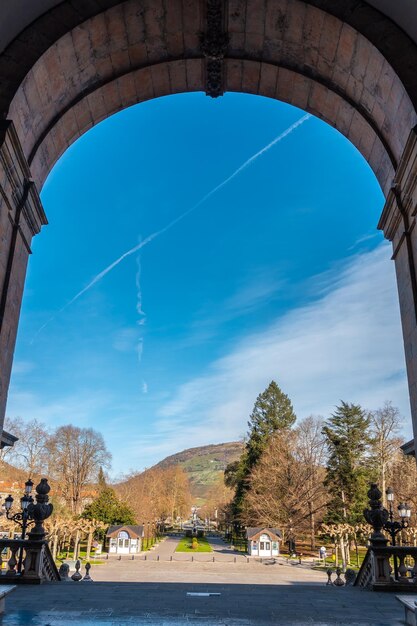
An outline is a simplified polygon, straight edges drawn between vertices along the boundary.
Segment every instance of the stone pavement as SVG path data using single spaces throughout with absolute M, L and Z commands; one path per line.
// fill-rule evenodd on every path
M 195 623 L 201 626 L 223 625 L 228 626 L 263 626 L 278 625 L 305 626 L 310 624 L 318 626 L 401 626 L 402 609 L 393 595 L 362 591 L 351 587 L 340 589 L 319 584 L 298 583 L 294 581 L 292 585 L 205 584 L 187 583 L 52 583 L 48 585 L 21 587 L 9 596 L 1 626 L 86 626 L 93 624 L 107 626 L 140 625 L 189 626 Z
M 116 559 L 110 559 L 102 565 L 92 567 L 91 574 L 95 581 L 132 582 L 156 582 L 179 583 L 185 582 L 229 584 L 260 584 L 291 585 L 295 583 L 315 583 L 320 585 L 326 583 L 327 577 L 324 572 L 318 572 L 306 567 L 286 563 L 285 559 L 279 560 L 273 565 L 269 561 L 259 562 L 240 555 L 235 564 L 233 554 L 214 554 L 216 562 L 212 561 L 213 553 L 201 553 L 194 556 L 194 562 L 190 561 L 193 555 L 176 553 L 172 562 L 168 558 L 157 561 L 155 553 L 145 561 L 141 558 L 133 560 L 126 557 L 120 561 Z
M 186 562 L 127 560 L 109 561 L 102 565 L 93 567 L 91 573 L 95 583 L 52 583 L 39 586 L 21 586 L 8 597 L 5 614 L 0 621 L 1 626 L 107 626 L 191 626 L 195 623 L 201 626 L 268 626 L 272 624 L 286 626 L 398 626 L 402 624 L 403 611 L 393 594 L 369 592 L 350 587 L 340 588 L 325 585 L 326 574 L 282 562 L 272 565 L 256 562 Z M 167 556 L 174 547 L 174 542 L 165 542 L 165 548 L 159 547 Z

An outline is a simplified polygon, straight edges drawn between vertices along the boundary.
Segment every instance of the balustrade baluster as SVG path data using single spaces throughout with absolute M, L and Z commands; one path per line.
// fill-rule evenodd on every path
M 417 584 L 417 555 L 414 554 L 410 556 L 413 560 L 413 566 L 410 571 L 410 574 L 412 578 L 412 582 L 416 584 Z
M 408 580 L 407 575 L 407 567 L 405 563 L 405 561 L 406 555 L 402 554 L 400 554 L 398 558 L 399 558 L 399 563 L 400 563 L 398 568 L 399 580 L 403 582 Z
M 11 546 L 10 549 L 11 555 L 8 561 L 8 566 L 9 568 L 5 575 L 11 576 L 15 576 L 17 572 L 16 573 L 17 560 L 16 555 L 20 547 L 16 546 Z

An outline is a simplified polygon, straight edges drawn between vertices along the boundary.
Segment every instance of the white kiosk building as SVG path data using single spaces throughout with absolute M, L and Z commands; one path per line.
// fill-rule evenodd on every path
M 247 532 L 246 535 L 248 543 L 248 556 L 269 557 L 279 556 L 280 543 L 282 539 L 281 532 L 277 529 L 258 527 L 253 528 L 247 528 Z
M 136 525 L 132 526 L 128 525 L 119 525 L 115 526 L 110 526 L 105 537 L 109 540 L 109 554 L 135 554 L 140 552 L 144 535 L 144 528 L 142 525 L 138 526 Z

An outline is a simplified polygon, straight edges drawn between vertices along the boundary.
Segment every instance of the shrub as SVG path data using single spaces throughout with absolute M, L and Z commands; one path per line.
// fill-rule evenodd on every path
M 191 545 L 192 549 L 196 550 L 197 548 L 198 550 L 198 542 L 197 538 L 194 537 L 192 540 L 192 544 Z

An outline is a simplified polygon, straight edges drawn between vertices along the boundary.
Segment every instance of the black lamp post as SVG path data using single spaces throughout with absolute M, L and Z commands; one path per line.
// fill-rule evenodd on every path
M 13 514 L 11 512 L 14 500 L 11 495 L 5 498 L 4 506 L 6 513 L 6 518 L 18 524 L 22 528 L 21 539 L 25 539 L 26 535 L 27 527 L 31 524 L 35 523 L 33 516 L 33 497 L 30 495 L 33 487 L 33 483 L 30 478 L 25 484 L 24 494 L 20 499 L 21 510 Z
M 34 524 L 34 528 L 29 532 L 28 536 L 29 540 L 42 541 L 46 533 L 43 525 L 43 521 L 52 515 L 53 506 L 49 501 L 49 495 L 50 487 L 46 478 L 42 478 L 40 482 L 36 487 L 36 505 L 31 494 L 33 483 L 30 479 L 25 483 L 24 495 L 20 499 L 21 510 L 13 514 L 11 512 L 14 500 L 11 495 L 5 498 L 4 506 L 7 519 L 19 524 L 22 529 L 21 539 L 25 540 L 28 526 Z M 22 571 L 23 551 L 23 545 L 19 551 L 19 557 L 18 562 L 17 571 L 20 575 Z
M 390 486 L 386 491 L 386 495 L 389 506 L 389 520 L 384 524 L 384 528 L 390 535 L 392 547 L 396 545 L 396 535 L 409 526 L 409 520 L 411 516 L 411 510 L 406 503 L 400 503 L 397 508 L 399 513 L 400 521 L 394 521 L 393 507 L 394 497 L 394 491 Z
M 394 491 L 390 486 L 386 491 L 386 495 L 389 506 L 389 520 L 385 523 L 383 528 L 389 533 L 392 546 L 396 546 L 396 535 L 409 526 L 409 520 L 411 516 L 411 510 L 406 503 L 400 503 L 397 508 L 399 513 L 400 521 L 394 520 L 393 506 L 394 498 Z M 398 565 L 396 555 L 393 556 L 394 565 L 394 572 L 395 580 L 398 580 Z

